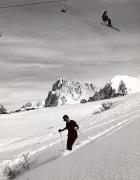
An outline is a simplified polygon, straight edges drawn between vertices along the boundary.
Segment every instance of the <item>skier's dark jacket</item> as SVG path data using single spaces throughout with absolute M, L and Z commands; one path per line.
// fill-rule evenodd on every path
M 77 131 L 73 128 L 77 127 L 79 130 L 79 127 L 75 121 L 74 120 L 70 120 L 70 122 L 66 123 L 66 129 L 68 129 L 68 136 L 72 136 L 76 138 L 77 138 Z
M 102 18 L 104 22 L 108 21 L 109 18 L 108 17 L 106 11 L 105 11 L 102 16 Z

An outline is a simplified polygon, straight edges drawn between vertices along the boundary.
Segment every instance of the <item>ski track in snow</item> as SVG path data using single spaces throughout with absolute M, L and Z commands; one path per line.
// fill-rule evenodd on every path
M 76 143 L 74 148 L 72 152 L 73 152 L 77 150 L 88 143 L 94 143 L 98 140 L 101 140 L 106 137 L 117 131 L 129 123 L 140 117 L 140 115 L 139 104 L 136 104 L 136 102 L 135 98 L 127 102 L 117 106 L 107 111 L 105 111 L 101 113 L 90 116 L 82 121 L 81 119 L 79 122 L 80 126 L 79 137 L 80 135 L 82 140 L 77 144 L 78 143 Z M 4 141 L 3 144 L 5 143 L 4 149 L 0 149 L 0 152 L 5 151 L 9 151 L 28 146 L 30 147 L 25 151 L 14 157 L 10 159 L 1 161 L 0 166 L 2 172 L 4 166 L 8 164 L 10 167 L 15 166 L 20 160 L 21 162 L 23 158 L 23 154 L 28 154 L 29 156 L 30 162 L 34 164 L 33 167 L 31 163 L 31 168 L 37 167 L 38 166 L 45 162 L 49 162 L 58 158 L 64 156 L 71 154 L 71 151 L 70 153 L 66 153 L 62 156 L 59 152 L 59 150 L 62 146 L 61 147 L 61 142 L 58 132 L 57 134 L 55 130 L 53 130 L 53 132 L 46 135 L 41 135 L 40 137 L 27 139 L 18 139 L 11 143 L 7 144 Z M 95 130 L 97 130 L 96 134 L 92 135 Z M 46 159 L 45 160 L 43 154 L 45 153 L 46 157 Z M 64 137 L 63 141 L 67 139 Z

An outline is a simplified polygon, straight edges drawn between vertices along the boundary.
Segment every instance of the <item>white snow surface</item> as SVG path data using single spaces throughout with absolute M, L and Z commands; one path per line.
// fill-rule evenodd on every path
M 128 92 L 128 94 L 140 92 L 140 77 L 132 77 L 124 75 L 117 75 L 111 79 L 112 87 L 112 88 L 116 90 L 117 93 L 118 91 L 118 89 L 121 81 L 123 81 L 125 84 L 127 88 Z
M 101 167 L 98 167 L 98 161 L 101 161 L 101 155 L 105 158 L 104 150 L 108 152 L 105 148 L 105 139 L 116 132 L 123 127 L 131 123 L 140 118 L 140 92 L 122 97 L 114 98 L 107 101 L 113 103 L 112 109 L 100 112 L 101 104 L 107 100 L 100 101 L 83 104 L 67 105 L 51 108 L 38 109 L 34 111 L 20 113 L 0 116 L 0 125 L 1 129 L 0 134 L 0 157 L 1 161 L 0 165 L 1 171 L 1 179 L 6 179 L 2 172 L 6 165 L 14 169 L 20 169 L 21 162 L 25 162 L 24 155 L 27 155 L 30 163 L 30 170 L 16 179 L 23 180 L 27 179 L 32 180 L 60 180 L 58 179 L 68 180 L 73 179 L 78 180 L 85 179 L 92 180 L 96 173 L 96 180 L 109 179 L 110 176 L 107 170 L 111 167 L 107 163 L 108 161 L 104 164 L 99 163 Z M 78 134 L 78 138 L 71 153 L 67 152 L 62 155 L 61 152 L 66 144 L 67 132 L 63 132 L 62 135 L 63 144 L 61 144 L 61 140 L 57 129 L 65 127 L 65 123 L 62 120 L 62 116 L 67 113 L 71 119 L 76 120 L 80 127 Z M 125 175 L 131 172 L 121 172 L 122 178 L 118 179 L 133 179 L 131 178 L 125 178 Z M 118 178 L 120 172 L 116 171 L 113 180 Z M 114 143 L 113 147 L 120 146 L 115 144 L 115 138 L 110 143 Z M 126 164 L 124 162 L 123 166 L 130 162 L 128 157 Z M 136 175 L 134 179 L 138 180 L 136 172 Z M 115 151 L 112 147 L 111 151 Z M 130 155 L 134 155 L 132 151 Z M 131 133 L 130 137 L 134 135 Z M 100 152 L 102 148 L 103 152 Z M 97 157 L 95 158 L 96 154 L 97 152 Z M 123 157 L 123 154 L 119 155 Z M 121 169 L 121 163 L 119 168 Z

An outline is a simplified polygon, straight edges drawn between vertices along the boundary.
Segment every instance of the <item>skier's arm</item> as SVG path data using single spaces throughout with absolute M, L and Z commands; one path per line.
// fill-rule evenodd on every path
M 66 127 L 62 129 L 60 130 L 63 131 L 67 129 L 67 127 Z
M 67 129 L 67 127 L 66 127 L 62 129 L 57 130 L 60 132 L 61 132 Z
M 75 122 L 75 127 L 73 128 L 77 131 L 79 128 L 78 124 Z

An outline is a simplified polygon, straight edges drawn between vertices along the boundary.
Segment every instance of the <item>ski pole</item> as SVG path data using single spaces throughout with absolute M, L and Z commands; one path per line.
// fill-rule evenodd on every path
M 64 144 L 62 138 L 61 132 L 60 131 L 60 135 L 61 143 L 64 151 Z

